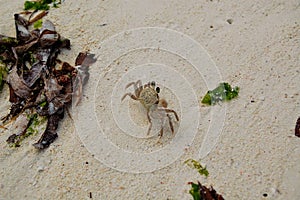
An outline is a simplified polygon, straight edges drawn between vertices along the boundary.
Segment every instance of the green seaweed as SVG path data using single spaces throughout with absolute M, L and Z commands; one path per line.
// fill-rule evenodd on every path
M 39 133 L 39 131 L 38 127 L 42 124 L 47 120 L 47 117 L 45 116 L 40 116 L 36 113 L 34 114 L 29 114 L 27 115 L 28 121 L 29 119 L 28 125 L 26 129 L 23 134 L 19 135 L 12 134 L 13 138 L 12 140 L 11 138 L 10 146 L 13 147 L 19 147 L 23 140 L 31 135 Z
M 57 8 L 60 3 L 61 5 L 61 1 L 59 0 L 40 0 L 38 1 L 25 1 L 24 6 L 24 10 L 48 10 L 50 9 L 50 5 L 51 3 L 54 8 Z
M 43 23 L 42 19 L 40 19 L 36 21 L 33 25 L 35 29 L 40 29 L 42 27 L 42 23 Z
M 1 57 L 0 59 L 0 92 L 2 91 L 4 83 L 4 80 L 7 75 L 8 71 L 7 66 L 1 61 Z
M 199 173 L 201 175 L 205 175 L 203 176 L 208 177 L 209 173 L 207 169 L 205 168 L 207 167 L 204 167 L 197 161 L 193 159 L 189 159 L 184 162 L 184 163 L 191 167 L 196 169 Z
M 191 186 L 191 188 L 189 192 L 192 196 L 194 200 L 224 200 L 224 197 L 216 192 L 216 190 L 212 187 L 214 186 L 207 187 L 204 185 L 202 185 L 198 180 L 198 183 L 189 182 L 188 184 L 192 185 Z
M 192 196 L 194 200 L 212 200 L 216 199 L 220 200 L 224 200 L 225 199 L 221 196 L 223 195 L 218 194 L 215 189 L 211 186 L 209 188 L 204 185 L 202 185 L 199 181 L 196 183 L 192 182 L 189 182 L 187 183 L 191 185 L 191 190 L 190 188 L 189 192 Z M 196 169 L 198 171 L 200 175 L 205 175 L 203 176 L 208 177 L 209 173 L 207 169 L 200 164 L 201 163 L 193 159 L 189 159 L 184 162 L 184 163 L 191 167 Z
M 201 103 L 209 105 L 214 105 L 219 102 L 228 101 L 232 99 L 237 97 L 239 92 L 239 87 L 236 87 L 232 88 L 231 85 L 225 82 L 221 83 L 220 83 L 218 87 L 213 90 L 209 90 L 203 98 L 201 102 Z
M 0 35 L 0 54 L 5 53 L 3 52 L 8 51 L 12 48 L 11 47 L 17 46 L 18 44 L 18 42 L 16 38 L 6 36 L 2 35 Z M 0 56 L 0 61 L 4 61 L 5 59 L 5 57 L 4 56 Z
M 192 182 L 188 183 L 191 184 L 191 190 L 190 188 L 189 192 L 192 196 L 194 200 L 200 200 L 202 199 L 199 190 L 200 192 L 200 188 L 199 184 L 197 184 Z
M 47 101 L 46 100 L 41 103 L 38 105 L 42 108 L 45 107 L 47 105 Z
M 1 41 L 0 43 L 5 45 L 9 45 L 14 46 L 18 44 L 18 42 L 16 38 L 6 36 L 2 35 L 0 37 Z

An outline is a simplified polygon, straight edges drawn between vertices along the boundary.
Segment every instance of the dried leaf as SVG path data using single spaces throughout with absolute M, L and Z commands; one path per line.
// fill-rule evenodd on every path
M 46 64 L 48 60 L 51 53 L 51 49 L 39 49 L 36 53 L 35 58 L 38 61 L 34 63 L 31 68 L 28 72 L 24 73 L 24 79 L 28 87 L 32 87 L 39 78 L 41 77 L 42 73 L 42 72 L 46 71 L 47 68 Z
M 75 98 L 75 105 L 78 105 L 81 100 L 83 87 L 86 83 L 88 81 L 89 77 L 88 67 L 94 63 L 96 62 L 96 58 L 93 57 L 96 55 L 92 54 L 84 53 L 80 53 L 77 57 L 75 62 L 76 66 L 76 68 L 78 71 L 76 78 L 74 82 L 73 94 Z
M 79 66 L 80 65 L 89 67 L 90 66 L 97 61 L 96 60 L 96 59 L 94 54 L 90 54 L 87 52 L 81 52 L 77 57 L 75 62 L 75 66 Z
M 40 44 L 42 48 L 51 46 L 56 43 L 59 39 L 60 36 L 59 35 L 55 30 L 55 26 L 54 25 L 51 21 L 47 20 L 43 22 L 42 27 L 40 30 Z
M 70 41 L 60 36 L 56 31 L 53 23 L 47 20 L 42 23 L 41 30 L 36 27 L 32 31 L 32 25 L 37 22 L 41 23 L 41 20 L 48 12 L 24 12 L 21 14 L 15 14 L 16 35 L 16 39 L 9 37 L 0 35 L 0 63 L 7 69 L 9 69 L 7 79 L 5 74 L 0 71 L 0 90 L 4 79 L 5 79 L 9 85 L 11 106 L 10 113 L 6 116 L 2 118 L 3 123 L 13 119 L 24 112 L 28 110 L 39 117 L 44 116 L 48 119 L 46 128 L 38 142 L 33 145 L 37 148 L 42 149 L 47 147 L 56 139 L 57 135 L 56 131 L 58 127 L 59 122 L 63 117 L 65 107 L 71 103 L 73 94 L 82 95 L 82 89 L 89 77 L 88 67 L 96 61 L 93 54 L 85 53 L 80 53 L 76 59 L 76 67 L 64 62 L 63 63 L 61 69 L 56 69 L 57 63 L 61 63 L 57 58 L 62 48 L 70 49 Z M 8 142 L 18 145 L 21 138 L 35 131 L 30 125 L 24 130 L 23 134 L 15 133 L 9 137 Z M 51 3 L 55 2 L 46 0 L 37 2 L 41 3 Z M 31 14 L 29 19 L 25 19 L 25 15 Z M 28 9 L 33 4 L 27 2 Z
M 11 87 L 16 95 L 20 97 L 21 98 L 25 98 L 23 99 L 29 98 L 30 95 L 32 91 L 26 84 L 22 77 L 19 76 L 17 72 L 17 66 L 15 65 L 11 71 L 8 76 L 8 83 Z
M 49 116 L 46 129 L 37 143 L 33 144 L 34 147 L 38 149 L 43 149 L 48 147 L 58 136 L 56 132 L 57 127 L 58 129 L 58 124 L 60 120 L 64 117 L 64 111 L 62 108 L 58 113 Z
M 15 19 L 15 23 L 17 36 L 17 40 L 22 43 L 24 43 L 32 39 L 32 36 L 28 29 L 29 22 L 24 18 L 20 15 L 18 14 L 16 14 L 14 15 Z
M 44 80 L 45 85 L 44 90 L 45 88 L 45 94 L 47 98 L 48 103 L 49 102 L 52 101 L 55 97 L 59 95 L 61 90 L 62 90 L 63 87 L 62 86 L 58 84 L 57 79 L 52 76 L 51 76 L 48 78 L 44 76 L 43 78 Z
M 42 18 L 48 14 L 48 12 L 46 11 L 42 11 L 34 10 L 36 11 L 32 12 L 30 16 L 28 22 L 29 22 L 29 26 L 30 25 L 38 21 L 41 21 L 42 22 Z M 28 15 L 30 13 L 29 11 Z M 42 27 L 42 23 L 41 24 Z

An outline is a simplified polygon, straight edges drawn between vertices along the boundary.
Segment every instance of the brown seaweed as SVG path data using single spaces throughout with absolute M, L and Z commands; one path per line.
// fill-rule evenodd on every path
M 20 138 L 25 135 L 26 131 L 33 119 L 34 118 L 30 118 L 30 119 L 25 115 L 20 115 L 17 119 L 15 123 L 13 128 L 15 129 L 13 134 L 8 137 L 7 142 L 10 144 L 16 144 L 14 145 L 19 146 Z
M 46 129 L 39 140 L 39 141 L 32 145 L 38 149 L 43 149 L 48 147 L 58 136 L 56 132 L 56 130 L 58 127 L 59 122 L 64 116 L 64 110 L 62 107 L 61 110 L 55 114 L 49 116 Z
M 295 128 L 295 136 L 300 137 L 300 116 L 297 120 Z
M 48 13 L 44 11 L 40 13 L 34 13 L 26 12 L 25 15 L 30 15 L 28 20 L 23 14 L 15 14 L 16 38 L 0 35 L 0 61 L 6 65 L 9 70 L 7 78 L 5 80 L 10 89 L 10 99 L 11 104 L 10 113 L 1 119 L 3 123 L 17 117 L 27 109 L 34 113 L 48 118 L 46 129 L 39 140 L 33 145 L 39 149 L 43 149 L 49 146 L 58 136 L 56 131 L 59 125 L 59 121 L 63 119 L 65 109 L 71 103 L 73 95 L 77 96 L 75 104 L 79 103 L 82 92 L 83 86 L 87 81 L 89 77 L 88 69 L 96 60 L 93 55 L 86 52 L 79 53 L 75 61 L 75 67 L 66 62 L 62 62 L 57 58 L 62 49 L 70 49 L 70 41 L 62 37 L 56 32 L 54 24 L 48 20 L 43 22 L 41 29 L 32 29 L 33 23 Z M 8 138 L 7 142 L 12 143 L 16 143 L 18 136 L 26 133 L 26 127 L 22 133 L 14 133 Z
M 190 194 L 193 196 L 194 200 L 224 200 L 223 196 L 217 193 L 215 189 L 211 186 L 212 187 L 208 188 L 207 187 L 203 185 L 198 181 L 198 183 L 189 182 L 188 184 L 191 184 L 192 187 L 190 191 Z
M 74 85 L 73 94 L 76 98 L 75 106 L 76 105 L 78 105 L 81 99 L 82 95 L 82 89 L 83 87 L 86 83 L 89 78 L 89 74 L 88 70 L 89 66 L 93 64 L 96 60 L 94 57 L 95 56 L 94 54 L 80 53 L 77 58 L 75 62 L 76 67 L 78 72 L 77 73 L 76 80 L 75 78 Z

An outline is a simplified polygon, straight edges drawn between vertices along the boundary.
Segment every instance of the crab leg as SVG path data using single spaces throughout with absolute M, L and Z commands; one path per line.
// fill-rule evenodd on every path
M 177 114 L 174 110 L 170 109 L 157 109 L 160 111 L 164 111 L 168 113 L 172 113 L 171 112 L 175 115 L 176 120 L 179 121 L 179 118 Z
M 162 125 L 159 135 L 159 140 L 163 135 L 163 127 Z
M 173 125 L 171 121 L 171 118 L 169 114 L 167 114 L 168 119 L 169 123 L 169 125 L 171 129 L 172 134 L 174 134 L 174 129 Z
M 139 97 L 139 95 L 143 87 L 142 88 L 142 84 L 141 80 L 139 80 L 135 82 L 132 82 L 126 85 L 125 89 L 126 89 L 132 85 L 134 86 L 135 96 L 138 97 Z
M 125 88 L 126 89 L 132 85 L 136 84 L 134 83 L 136 82 L 132 82 L 128 84 L 127 84 Z
M 139 97 L 141 92 L 143 88 L 141 80 L 139 80 L 136 82 L 135 89 L 135 93 L 137 97 Z
M 141 84 L 141 80 L 139 80 L 135 82 L 132 82 L 126 85 L 125 89 L 126 89 L 132 85 L 134 85 L 134 89 L 137 89 L 139 87 L 137 85 L 141 86 L 142 82 Z
M 137 80 L 139 81 L 135 82 L 134 86 L 134 90 L 136 97 L 139 97 L 140 95 L 140 93 L 142 90 L 143 89 L 141 80 Z
M 132 94 L 130 93 L 126 93 L 121 99 L 122 102 L 124 100 L 126 96 L 130 96 L 132 99 L 137 100 L 138 100 L 138 98 Z
M 149 111 L 147 111 L 147 117 L 150 124 L 147 132 L 147 135 L 149 135 L 152 128 L 152 123 L 149 113 Z

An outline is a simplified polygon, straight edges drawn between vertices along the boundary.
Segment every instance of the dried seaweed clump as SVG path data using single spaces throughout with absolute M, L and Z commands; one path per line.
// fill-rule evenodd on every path
M 223 195 L 218 194 L 212 186 L 209 188 L 208 189 L 205 185 L 204 187 L 198 180 L 198 183 L 189 182 L 189 184 L 191 184 L 192 189 L 191 187 L 190 193 L 193 197 L 194 200 L 223 200 L 225 199 L 221 196 Z
M 187 183 L 191 185 L 191 190 L 190 188 L 189 192 L 192 196 L 194 200 L 224 200 L 223 196 L 217 193 L 213 187 L 211 185 L 210 188 L 207 188 L 207 187 L 203 185 L 198 181 L 197 183 L 191 182 L 189 182 Z M 183 162 L 192 168 L 193 168 L 197 170 L 199 174 L 204 176 L 207 178 L 209 174 L 208 170 L 200 164 L 200 162 L 196 160 L 192 159 L 189 159 Z
M 88 80 L 88 67 L 95 62 L 94 55 L 87 53 L 80 53 L 76 59 L 75 63 L 75 67 L 65 62 L 58 60 L 58 56 L 62 49 L 70 49 L 70 41 L 62 37 L 56 30 L 52 22 L 47 20 L 43 22 L 40 29 L 34 28 L 33 24 L 48 13 L 44 11 L 39 13 L 32 13 L 28 12 L 21 14 L 15 14 L 16 38 L 0 35 L 0 90 L 3 83 L 7 83 L 10 90 L 10 96 L 11 108 L 9 114 L 1 119 L 4 126 L 10 121 L 22 116 L 25 120 L 17 120 L 23 123 L 24 130 L 14 133 L 8 138 L 7 142 L 13 144 L 20 143 L 20 138 L 24 138 L 24 134 L 28 133 L 28 128 L 32 127 L 32 123 L 36 123 L 37 116 L 47 118 L 47 125 L 40 139 L 33 145 L 39 149 L 43 149 L 49 146 L 57 137 L 56 129 L 57 130 L 59 121 L 63 118 L 66 106 L 70 104 L 74 94 L 81 96 L 83 84 Z M 24 117 L 23 112 L 27 113 L 27 121 Z

